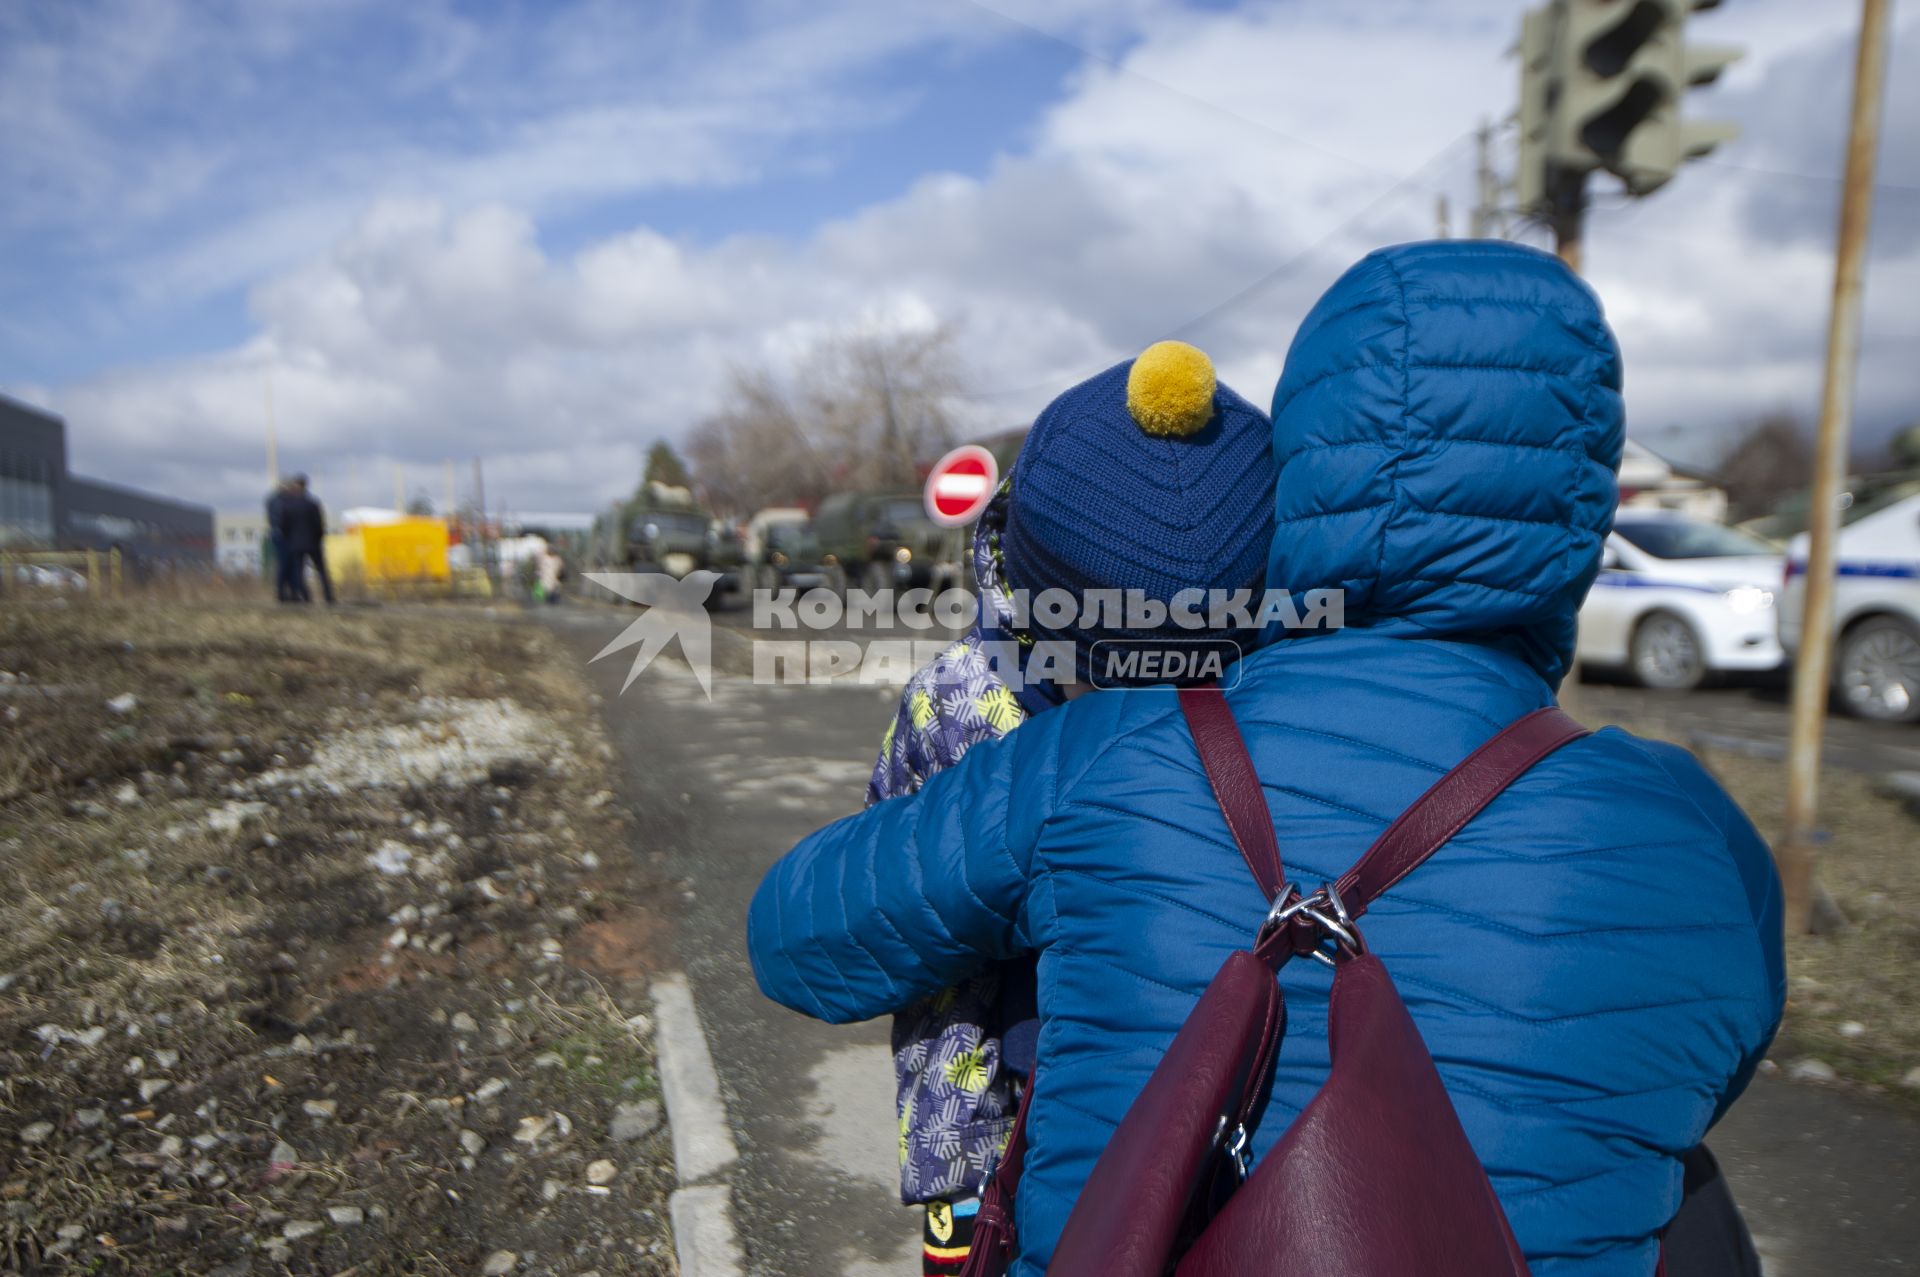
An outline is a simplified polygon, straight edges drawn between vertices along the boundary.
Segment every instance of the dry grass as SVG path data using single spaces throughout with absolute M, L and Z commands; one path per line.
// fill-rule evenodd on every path
M 1852 923 L 1835 934 L 1791 937 L 1788 946 L 1790 988 L 1788 1016 L 1774 1054 L 1785 1061 L 1808 1055 L 1823 1059 L 1854 1082 L 1883 1089 L 1920 1111 L 1920 1093 L 1900 1083 L 1908 1071 L 1920 1065 L 1920 918 L 1920 827 L 1906 809 L 1860 774 L 1824 768 L 1821 798 L 1822 821 L 1831 834 L 1817 873 Z M 1781 836 L 1783 764 L 1713 752 L 1707 760 L 1772 844 Z
M 0 897 L 0 1271 L 153 1273 L 472 1273 L 498 1247 L 543 1272 L 670 1273 L 665 1135 L 613 1146 L 605 1129 L 614 1104 L 654 1094 L 651 1044 L 637 1013 L 650 954 L 652 886 L 634 869 L 589 691 L 540 629 L 450 610 L 293 612 L 257 607 L 143 603 L 0 609 L 0 799 L 0 856 L 10 889 Z M 431 739 L 436 705 L 513 703 L 543 724 L 540 749 L 493 760 L 479 776 L 346 790 L 262 781 L 371 726 L 408 723 Z M 585 1163 L 606 1156 L 621 1167 L 603 1193 L 585 1183 Z M 371 858 L 405 847 L 409 869 L 383 873 Z M 361 1210 L 360 1224 L 329 1223 L 333 1208 Z M 516 1140 L 527 1117 L 548 1125 L 535 1140 Z M 288 1241 L 284 1230 L 309 1220 L 326 1226 Z

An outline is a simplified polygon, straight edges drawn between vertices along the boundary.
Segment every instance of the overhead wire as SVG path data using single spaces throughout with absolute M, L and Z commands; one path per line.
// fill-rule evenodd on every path
M 1472 131 L 1456 136 L 1409 173 L 1404 174 L 1368 202 L 1254 280 L 1187 319 L 1158 333 L 1156 339 L 1180 339 L 1193 335 L 1216 318 L 1248 302 L 1301 267 L 1335 239 L 1420 182 L 1437 165 L 1464 143 L 1473 139 Z M 960 398 L 975 400 L 1019 397 L 1059 388 L 1059 378 L 1024 386 L 961 393 Z M 1098 371 L 1097 367 L 1072 379 L 1078 382 Z
M 1230 118 L 1283 142 L 1338 160 L 1351 166 L 1384 177 L 1394 177 L 1394 173 L 1303 137 L 1289 133 L 1189 91 L 1144 73 L 1133 66 L 980 0 L 964 0 L 970 6 L 1128 77 L 1150 85 L 1199 107 Z
M 1131 79 L 1147 84 L 1198 107 L 1236 121 L 1281 142 L 1332 158 L 1357 169 L 1395 180 L 1371 200 L 1251 282 L 1158 336 L 1180 338 L 1197 333 L 1222 315 L 1240 307 L 1289 276 L 1338 237 L 1420 182 L 1457 147 L 1475 136 L 1471 130 L 1453 138 L 1409 173 L 1398 174 L 1281 129 L 1147 74 L 1126 63 L 981 0 L 965 0 L 971 6 Z M 1724 160 L 1701 159 L 1702 166 L 1742 176 L 1838 185 L 1840 178 L 1728 162 Z M 972 400 L 1011 398 L 1040 393 L 1058 386 L 1057 379 L 1031 385 L 965 393 L 960 397 Z M 1534 238 L 1547 228 L 1538 219 L 1515 210 L 1519 218 L 1516 238 Z M 1615 212 L 1639 206 L 1638 200 L 1622 194 L 1619 199 L 1592 205 L 1594 212 Z M 1920 194 L 1920 185 L 1878 181 L 1875 191 L 1901 195 Z
M 1474 134 L 1466 131 L 1450 140 L 1410 172 L 1399 174 L 1280 129 L 1174 85 L 1140 72 L 1137 68 L 980 0 L 965 0 L 971 6 L 1128 77 L 1150 85 L 1195 106 L 1232 119 L 1281 142 L 1333 158 L 1353 168 L 1394 180 L 1370 201 L 1256 279 L 1198 313 L 1159 334 L 1163 337 L 1177 338 L 1193 334 L 1220 316 L 1264 292 L 1310 259 L 1335 238 L 1425 178 L 1432 169 Z M 1058 378 L 1031 385 L 962 393 L 961 398 L 979 400 L 1020 397 L 1058 388 Z

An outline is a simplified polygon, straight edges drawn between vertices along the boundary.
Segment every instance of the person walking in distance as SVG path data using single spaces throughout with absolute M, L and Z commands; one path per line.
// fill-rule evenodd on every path
M 300 601 L 299 579 L 301 564 L 289 556 L 284 535 L 284 510 L 291 487 L 290 480 L 280 479 L 265 502 L 266 528 L 272 559 L 276 601 L 283 603 Z
M 335 600 L 324 557 L 324 512 L 321 503 L 310 494 L 307 476 L 298 473 L 290 479 L 286 497 L 281 506 L 281 535 L 291 567 L 292 579 L 298 601 L 306 602 L 312 599 L 305 582 L 306 564 L 310 560 L 317 575 L 327 604 L 332 605 Z
M 540 550 L 536 562 L 537 579 L 541 600 L 548 604 L 557 604 L 560 600 L 560 594 L 565 573 L 564 559 L 548 544 Z

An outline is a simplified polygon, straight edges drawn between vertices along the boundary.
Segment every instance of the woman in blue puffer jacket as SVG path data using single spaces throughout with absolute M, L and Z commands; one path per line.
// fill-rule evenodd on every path
M 1593 294 L 1551 256 L 1502 243 L 1444 242 L 1380 250 L 1349 270 L 1302 323 L 1275 396 L 1276 528 L 1267 579 L 1273 588 L 1345 590 L 1345 629 L 1287 638 L 1244 658 L 1228 696 L 1261 777 L 1287 863 L 1305 884 L 1334 879 L 1437 777 L 1510 721 L 1553 702 L 1613 513 L 1623 434 L 1618 351 Z M 1785 998 L 1778 883 L 1767 848 L 1727 795 L 1684 751 L 1608 728 L 1550 755 L 1369 912 L 1364 932 L 1407 1002 L 1537 1277 L 1647 1275 L 1682 1192 L 1681 1158 L 1742 1090 L 1775 1031 Z M 985 963 L 1037 952 L 1042 1025 L 1027 1169 L 1018 1201 L 1019 1277 L 1039 1275 L 1093 1162 L 1221 961 L 1256 932 L 1267 906 L 1230 839 L 1174 696 L 1153 687 L 1087 695 L 970 754 L 915 795 L 887 801 L 812 835 L 772 868 L 750 907 L 749 948 L 761 989 L 782 1004 L 833 1023 L 873 1018 L 946 986 Z M 1282 970 L 1291 1023 L 1253 1150 L 1272 1146 L 1327 1075 L 1325 969 L 1296 961 Z

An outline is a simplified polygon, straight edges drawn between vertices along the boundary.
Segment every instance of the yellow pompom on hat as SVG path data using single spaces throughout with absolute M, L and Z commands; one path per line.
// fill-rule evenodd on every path
M 1163 341 L 1061 393 L 1038 414 L 1013 467 L 999 543 L 1001 574 L 1008 588 L 1038 593 L 1063 588 L 1084 601 L 1089 591 L 1140 591 L 1146 598 L 1169 603 L 1189 588 L 1239 590 L 1263 579 L 1272 540 L 1275 480 L 1271 425 L 1265 414 L 1218 380 L 1209 357 L 1189 344 Z M 1069 640 L 1082 681 L 1091 677 L 1093 644 L 1107 638 L 1152 639 L 1156 644 L 1206 647 L 1223 636 L 1190 632 L 1181 624 L 1141 625 L 1085 608 L 1064 626 L 1050 628 L 1036 607 L 1024 627 L 1032 638 Z
M 1212 362 L 1204 352 L 1184 342 L 1168 340 L 1152 344 L 1134 360 L 1127 379 L 1127 406 L 1136 423 L 1149 435 L 1180 438 L 1194 434 L 1206 426 L 1214 417 L 1217 380 Z

